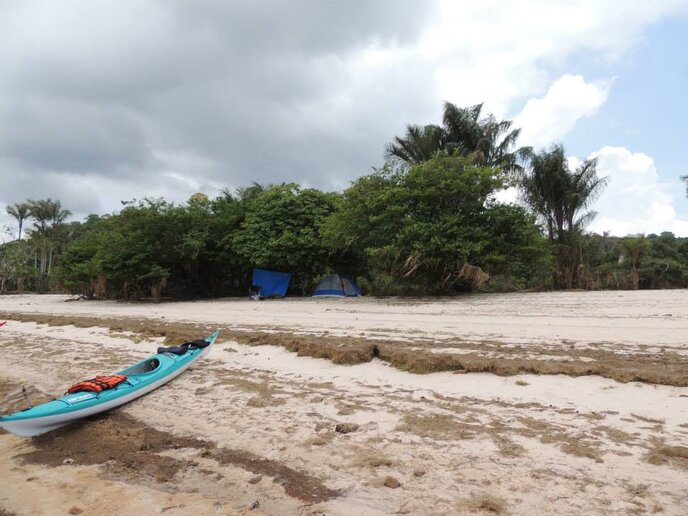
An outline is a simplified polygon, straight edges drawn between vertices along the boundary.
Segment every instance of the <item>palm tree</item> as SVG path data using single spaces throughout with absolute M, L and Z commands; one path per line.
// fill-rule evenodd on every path
M 442 127 L 435 125 L 418 126 L 414 125 L 407 126 L 407 131 L 403 138 L 395 137 L 394 142 L 388 145 L 386 151 L 387 157 L 395 157 L 409 164 L 416 164 L 431 158 L 438 153 L 456 154 L 473 159 L 478 165 L 490 167 L 499 167 L 507 171 L 522 169 L 520 164 L 529 153 L 529 148 L 513 149 L 520 133 L 520 129 L 512 129 L 512 122 L 508 120 L 498 121 L 491 113 L 481 119 L 483 105 L 479 104 L 465 108 L 460 108 L 449 102 L 444 102 Z
M 395 137 L 394 143 L 388 144 L 386 151 L 388 156 L 397 158 L 407 163 L 419 163 L 429 160 L 437 153 L 443 151 L 445 144 L 446 136 L 443 128 L 436 125 L 428 125 L 424 126 L 412 125 L 408 125 L 406 133 L 403 138 Z
M 51 271 L 54 252 L 56 244 L 57 231 L 59 227 L 71 214 L 70 210 L 63 209 L 59 200 L 53 201 L 49 198 L 44 200 L 29 200 L 31 214 L 34 220 L 35 235 L 31 235 L 37 240 L 37 247 L 40 251 L 39 281 L 38 282 L 39 291 L 44 290 L 47 286 L 47 279 Z
M 565 208 L 565 212 L 567 219 L 568 229 L 573 231 L 580 232 L 594 219 L 597 213 L 591 210 L 583 213 L 598 196 L 607 185 L 607 179 L 598 177 L 596 168 L 597 166 L 597 158 L 585 160 L 574 172 L 570 173 L 570 187 Z
M 254 199 L 274 185 L 271 184 L 263 185 L 255 181 L 252 181 L 251 185 L 247 187 L 241 187 L 236 189 L 236 195 L 240 201 L 249 201 Z M 233 197 L 229 191 L 222 191 L 227 196 Z
M 60 235 L 59 228 L 71 214 L 71 211 L 62 208 L 60 200 L 57 200 L 49 204 L 50 224 L 50 249 L 47 272 L 50 274 L 53 260 L 54 252 L 58 245 L 60 245 Z
M 16 219 L 18 223 L 18 240 L 21 240 L 22 236 L 22 230 L 24 221 L 31 216 L 30 205 L 25 202 L 23 203 L 15 203 L 15 204 L 6 206 L 7 213 Z
M 560 279 L 564 276 L 566 286 L 571 287 L 575 278 L 577 267 L 581 261 L 579 254 L 575 252 L 575 245 L 584 229 L 595 218 L 596 212 L 586 210 L 606 185 L 606 178 L 597 177 L 597 163 L 596 159 L 586 160 L 574 171 L 570 171 L 563 146 L 554 144 L 549 150 L 544 150 L 537 154 L 531 154 L 530 163 L 530 170 L 523 175 L 521 181 L 521 198 L 545 223 L 550 243 L 554 247 Z M 554 283 L 561 284 L 561 280 Z
M 566 185 L 566 177 L 567 165 L 563 147 L 554 145 L 549 151 L 545 151 L 532 155 L 530 161 L 530 173 L 524 174 L 521 181 L 521 192 L 522 200 L 534 210 L 543 220 L 546 226 L 550 243 L 554 243 L 555 237 L 562 234 L 565 219 L 564 212 Z
M 511 129 L 513 122 L 508 120 L 498 121 L 490 114 L 486 119 L 482 121 L 482 137 L 477 149 L 481 154 L 482 159 L 481 164 L 493 167 L 499 167 L 508 172 L 513 171 L 519 171 L 523 170 L 523 164 L 532 152 L 532 148 L 528 147 L 522 147 L 512 150 L 515 146 L 521 129 Z
M 530 171 L 524 174 L 521 181 L 521 197 L 546 223 L 550 240 L 562 240 L 567 231 L 581 232 L 596 215 L 594 211 L 584 211 L 596 198 L 608 182 L 605 178 L 597 177 L 597 159 L 585 160 L 574 172 L 570 171 L 563 146 L 554 144 L 549 150 L 544 150 L 537 154 L 531 154 Z
M 642 234 L 641 236 L 623 238 L 620 242 L 623 252 L 631 261 L 631 274 L 632 288 L 636 291 L 639 287 L 639 276 L 638 269 L 642 256 L 650 247 L 649 243 Z
M 460 108 L 449 102 L 445 102 L 443 106 L 443 126 L 447 136 L 446 137 L 448 141 L 447 145 L 450 151 L 458 151 L 459 155 L 467 156 L 477 150 L 481 139 L 480 115 L 482 110 L 483 104 L 479 104 L 466 108 Z

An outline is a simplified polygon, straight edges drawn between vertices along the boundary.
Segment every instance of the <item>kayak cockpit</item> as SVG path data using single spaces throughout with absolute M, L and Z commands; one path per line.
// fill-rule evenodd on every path
M 155 357 L 152 357 L 136 364 L 118 373 L 128 376 L 148 374 L 156 370 L 160 367 L 161 363 L 159 359 Z

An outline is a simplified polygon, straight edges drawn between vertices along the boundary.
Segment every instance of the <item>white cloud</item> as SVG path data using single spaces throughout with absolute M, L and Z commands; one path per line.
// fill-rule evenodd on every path
M 551 83 L 549 68 L 562 66 L 568 56 L 577 52 L 585 52 L 591 59 L 611 62 L 623 55 L 638 41 L 644 29 L 663 17 L 685 10 L 688 3 L 684 0 L 665 0 L 661 2 L 649 3 L 644 0 L 627 0 L 622 3 L 593 0 L 577 0 L 554 2 L 550 0 L 487 0 L 469 3 L 452 0 L 439 0 L 436 16 L 419 41 L 417 51 L 425 60 L 434 62 L 434 75 L 438 93 L 444 99 L 463 105 L 485 101 L 488 108 L 499 116 L 506 116 L 514 99 L 542 95 Z
M 613 147 L 607 146 L 594 153 L 589 158 L 598 158 L 598 175 L 607 177 L 609 183 L 607 187 L 593 207 L 599 213 L 588 229 L 600 233 L 608 231 L 613 235 L 620 236 L 638 233 L 660 233 L 664 231 L 672 231 L 678 236 L 688 236 L 688 220 L 678 219 L 673 202 L 673 193 L 682 186 L 677 178 L 673 183 L 662 183 L 659 179 L 654 160 L 644 153 L 634 153 L 623 147 Z M 575 166 L 578 160 L 570 160 L 570 166 Z
M 607 99 L 611 85 L 611 81 L 586 82 L 582 76 L 565 74 L 553 83 L 544 97 L 531 99 L 526 104 L 523 109 L 515 119 L 515 125 L 523 130 L 518 143 L 539 148 L 560 141 L 575 125 L 580 118 L 593 116 Z

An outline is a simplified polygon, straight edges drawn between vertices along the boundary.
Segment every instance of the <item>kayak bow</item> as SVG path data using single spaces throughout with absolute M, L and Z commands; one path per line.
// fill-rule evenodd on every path
M 26 437 L 39 435 L 85 417 L 105 411 L 129 402 L 165 384 L 186 370 L 192 363 L 208 354 L 220 332 L 216 331 L 204 340 L 209 344 L 203 348 L 188 348 L 182 355 L 169 352 L 158 353 L 116 373 L 127 376 L 126 380 L 113 388 L 97 392 L 86 391 L 66 395 L 43 404 L 8 415 L 0 417 L 0 427 L 17 435 Z

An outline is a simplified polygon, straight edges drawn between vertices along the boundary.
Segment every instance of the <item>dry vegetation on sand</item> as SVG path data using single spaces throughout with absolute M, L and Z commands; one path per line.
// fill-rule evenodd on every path
M 416 373 L 454 371 L 459 373 L 486 372 L 501 376 L 524 374 L 537 374 L 579 376 L 596 375 L 622 382 L 642 382 L 661 385 L 688 386 L 688 355 L 666 350 L 626 353 L 603 348 L 575 347 L 556 349 L 531 344 L 514 346 L 495 341 L 485 340 L 474 342 L 457 339 L 435 342 L 425 339 L 421 341 L 366 338 L 324 335 L 296 335 L 290 332 L 272 331 L 248 331 L 222 327 L 222 340 L 232 340 L 252 346 L 271 345 L 281 346 L 302 356 L 328 359 L 337 364 L 354 364 L 368 362 L 376 357 L 401 370 Z M 0 314 L 0 318 L 4 319 L 52 325 L 73 325 L 77 327 L 105 326 L 114 332 L 130 331 L 141 337 L 165 337 L 167 342 L 178 342 L 196 338 L 200 334 L 208 334 L 217 328 L 213 325 L 172 322 L 150 319 L 114 318 L 6 312 Z M 540 359 L 539 355 L 546 355 L 546 359 Z

